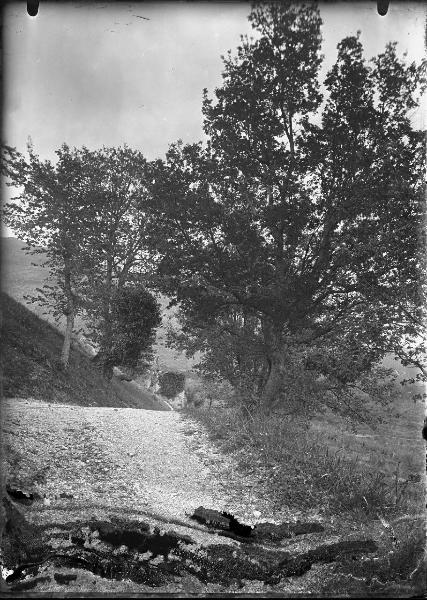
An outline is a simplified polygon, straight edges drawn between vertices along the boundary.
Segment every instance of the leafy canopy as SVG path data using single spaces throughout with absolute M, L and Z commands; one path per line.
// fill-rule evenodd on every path
M 209 367 L 225 374 L 239 369 L 244 355 L 256 390 L 270 404 L 284 399 L 290 363 L 303 370 L 310 386 L 320 388 L 326 403 L 354 390 L 348 401 L 356 403 L 355 387 L 360 386 L 384 401 L 390 396 L 388 385 L 361 384 L 385 353 L 404 348 L 404 336 L 420 336 L 413 317 L 419 322 L 423 304 L 420 289 L 425 246 L 421 233 L 425 210 L 422 193 L 423 134 L 412 129 L 409 114 L 417 105 L 424 78 L 420 69 L 399 59 L 395 43 L 371 61 L 365 60 L 359 34 L 343 39 L 338 46 L 337 59 L 324 81 L 325 98 L 323 103 L 317 74 L 321 63 L 320 15 L 316 6 L 285 3 L 255 4 L 249 18 L 258 35 L 257 39 L 243 37 L 235 55 L 224 58 L 223 84 L 210 99 L 205 91 L 203 109 L 206 144 L 172 144 L 164 162 L 154 165 L 153 183 L 154 206 L 162 236 L 159 270 L 162 289 L 181 304 L 183 333 L 192 350 L 210 347 L 222 338 L 225 359 L 218 354 Z M 251 321 L 250 334 L 244 323 Z

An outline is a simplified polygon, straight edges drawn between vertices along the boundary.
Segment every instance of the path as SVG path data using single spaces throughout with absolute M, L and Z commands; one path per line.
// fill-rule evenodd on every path
M 37 491 L 48 498 L 50 510 L 63 505 L 56 497 L 63 493 L 73 493 L 73 505 L 103 504 L 104 508 L 145 510 L 156 513 L 166 518 L 186 518 L 186 513 L 201 505 L 224 509 L 227 503 L 222 494 L 222 490 L 198 456 L 191 452 L 184 432 L 186 427 L 177 412 L 163 412 L 128 408 L 84 407 L 51 404 L 28 400 L 15 400 L 7 402 L 5 409 L 6 443 L 10 443 L 14 451 L 24 456 L 25 467 L 21 473 L 28 480 L 34 473 L 48 469 L 47 481 L 36 484 Z
M 2 405 L 4 438 L 10 463 L 8 478 L 10 487 L 37 494 L 41 498 L 23 509 L 28 522 L 50 531 L 49 546 L 68 552 L 68 557 L 81 553 L 88 559 L 97 561 L 95 570 L 69 569 L 59 572 L 78 579 L 74 587 L 65 588 L 52 579 L 59 566 L 38 567 L 37 591 L 76 591 L 89 588 L 98 591 L 136 592 L 155 591 L 215 592 L 227 590 L 235 575 L 231 561 L 236 560 L 237 568 L 252 569 L 259 568 L 252 555 L 241 560 L 242 546 L 234 540 L 218 536 L 212 531 L 190 519 L 189 515 L 199 506 L 230 512 L 247 523 L 255 522 L 254 513 L 262 520 L 295 520 L 297 515 L 291 515 L 284 510 L 281 514 L 268 512 L 268 500 L 260 496 L 255 488 L 236 471 L 233 461 L 218 454 L 210 444 L 200 424 L 184 422 L 179 413 L 121 408 L 56 405 L 30 400 L 12 399 Z M 120 541 L 113 552 L 99 545 L 99 533 L 74 524 L 105 521 L 114 522 L 114 518 L 149 526 L 155 537 L 156 527 L 168 532 L 173 530 L 180 540 L 190 539 L 195 548 L 186 560 L 196 560 L 189 574 L 174 576 L 168 574 L 168 562 L 164 563 L 166 571 L 157 566 L 156 557 L 148 559 L 128 548 L 124 556 Z M 341 540 L 334 531 L 304 535 L 287 543 L 293 552 L 304 552 L 317 545 Z M 292 593 L 307 589 L 315 589 L 317 578 L 324 578 L 324 573 L 313 568 L 296 582 L 286 579 L 279 589 Z M 105 579 L 105 570 L 112 563 L 117 571 L 117 564 L 133 565 L 133 576 L 123 582 Z M 266 590 L 261 576 L 251 573 L 245 579 L 251 580 L 244 591 Z M 220 564 L 206 576 L 211 583 L 201 583 L 197 577 L 197 560 L 205 561 L 203 568 L 209 570 L 211 565 Z M 169 582 L 162 587 L 157 583 L 147 584 L 147 577 L 161 577 Z M 283 545 L 274 551 L 269 561 L 285 557 Z M 226 587 L 221 587 L 221 572 L 229 567 Z M 145 568 L 143 585 L 131 579 Z M 90 545 L 87 537 L 70 549 L 71 540 L 80 540 L 79 536 L 90 536 Z M 68 533 L 70 527 L 82 527 L 74 537 Z M 160 533 L 159 540 L 164 543 L 173 539 Z M 217 547 L 224 557 L 209 549 Z M 215 554 L 211 560 L 205 549 Z M 264 560 L 262 569 L 270 568 Z M 96 569 L 104 575 L 99 578 Z

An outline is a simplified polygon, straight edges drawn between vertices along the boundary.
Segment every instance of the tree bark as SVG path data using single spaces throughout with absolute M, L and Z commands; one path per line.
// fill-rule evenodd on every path
M 269 358 L 270 369 L 266 383 L 262 392 L 261 398 L 262 404 L 267 411 L 271 410 L 279 402 L 281 389 L 285 370 L 285 357 L 283 353 L 278 350 L 272 353 Z
M 262 404 L 267 411 L 270 411 L 279 400 L 281 386 L 285 369 L 285 355 L 282 340 L 282 327 L 278 323 L 274 323 L 268 319 L 263 319 L 262 326 L 264 338 L 268 351 L 267 358 L 269 365 L 269 371 L 265 385 L 261 395 L 261 400 Z
M 61 353 L 61 357 L 60 361 L 64 369 L 68 369 L 69 362 L 69 358 L 71 343 L 71 339 L 74 326 L 74 310 L 69 314 L 67 314 L 67 318 L 63 344 Z
M 103 302 L 103 333 L 99 355 L 101 359 L 102 369 L 103 376 L 108 380 L 112 379 L 114 365 L 111 357 L 113 342 L 112 320 L 111 311 L 111 301 L 113 285 L 112 281 L 113 271 L 112 258 L 108 255 L 107 260 L 106 278 Z
M 64 289 L 67 300 L 67 307 L 65 312 L 66 318 L 66 325 L 63 344 L 61 352 L 60 362 L 63 368 L 66 370 L 68 369 L 72 334 L 74 326 L 75 314 L 75 308 L 71 282 L 71 268 L 66 264 L 64 275 Z

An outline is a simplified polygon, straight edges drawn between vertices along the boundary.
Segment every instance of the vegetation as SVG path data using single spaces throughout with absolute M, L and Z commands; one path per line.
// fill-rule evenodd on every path
M 421 479 L 424 465 L 421 440 L 415 440 L 408 446 L 408 437 L 413 434 L 422 411 L 422 407 L 405 400 L 406 415 L 399 421 L 391 415 L 388 423 L 375 431 L 364 429 L 362 436 L 348 429 L 348 424 L 331 414 L 328 419 L 323 418 L 309 426 L 304 419 L 290 421 L 287 414 L 278 412 L 268 415 L 261 411 L 252 411 L 238 406 L 217 410 L 187 408 L 190 417 L 202 421 L 207 427 L 212 438 L 221 449 L 239 456 L 243 470 L 256 472 L 267 489 L 268 494 L 277 504 L 309 509 L 319 508 L 323 513 L 350 512 L 375 517 L 378 512 L 390 515 L 411 509 L 410 502 L 420 504 L 421 490 L 405 482 L 415 480 L 422 486 Z M 394 438 L 387 440 L 392 422 Z M 400 446 L 399 439 L 401 435 L 405 439 Z
M 64 314 L 66 318 L 66 328 L 60 359 L 64 368 L 68 367 L 71 338 L 76 317 L 82 308 L 81 299 L 78 292 L 79 286 L 87 276 L 88 263 L 87 256 L 87 245 L 90 225 L 94 217 L 84 195 L 84 188 L 86 181 L 81 153 L 76 150 L 71 150 L 65 144 L 56 152 L 58 159 L 55 165 L 48 161 L 42 161 L 29 143 L 28 148 L 28 161 L 16 150 L 7 147 L 3 148 L 2 174 L 7 175 L 9 185 L 16 185 L 22 192 L 5 206 L 3 218 L 6 224 L 12 226 L 17 236 L 25 242 L 30 253 L 36 255 L 42 253 L 47 257 L 42 264 L 49 269 L 48 282 L 35 290 L 36 294 L 29 297 L 31 301 L 42 305 L 57 318 Z
M 159 382 L 160 388 L 158 392 L 167 398 L 174 398 L 179 394 L 184 391 L 185 377 L 185 373 L 173 372 L 167 372 L 159 374 Z
M 144 287 L 148 273 L 153 270 L 153 261 L 149 260 L 147 241 L 152 221 L 147 204 L 148 199 L 147 180 L 149 173 L 147 162 L 141 153 L 125 146 L 121 148 L 105 148 L 92 152 L 88 164 L 91 183 L 88 201 L 96 206 L 96 215 L 94 232 L 90 240 L 90 247 L 94 258 L 92 276 L 88 282 L 86 314 L 91 327 L 91 337 L 99 346 L 99 361 L 107 378 L 111 378 L 115 350 L 115 332 L 116 326 L 114 306 L 115 299 L 122 298 L 121 302 L 125 301 L 122 291 L 124 287 Z M 143 292 L 142 304 L 146 301 L 146 292 Z
M 47 254 L 44 266 L 48 267 L 50 280 L 30 300 L 42 304 L 56 316 L 65 315 L 67 322 L 61 358 L 63 366 L 67 368 L 70 345 L 76 317 L 79 312 L 83 313 L 90 323 L 90 335 L 100 348 L 98 360 L 102 365 L 105 377 L 111 378 L 116 359 L 124 359 L 123 352 L 118 353 L 117 326 L 124 324 L 112 307 L 116 299 L 123 308 L 125 295 L 131 296 L 130 286 L 134 286 L 133 298 L 141 290 L 141 302 L 147 302 L 147 291 L 140 288 L 142 279 L 148 268 L 145 240 L 149 220 L 145 205 L 146 162 L 141 154 L 126 147 L 91 151 L 85 148 L 71 150 L 64 144 L 56 153 L 58 157 L 57 164 L 41 160 L 29 144 L 27 159 L 14 149 L 3 147 L 2 169 L 10 184 L 20 189 L 20 194 L 5 206 L 4 220 L 28 246 L 30 252 Z M 148 336 L 138 343 L 147 349 L 153 333 L 151 329 L 143 333 Z M 159 324 L 153 299 L 153 315 L 151 328 Z M 128 339 L 128 349 L 136 341 Z
M 418 343 L 424 303 L 420 283 L 425 264 L 423 179 L 424 133 L 412 130 L 409 116 L 426 81 L 420 68 L 399 58 L 395 44 L 389 44 L 383 53 L 367 63 L 358 34 L 344 39 L 338 46 L 338 55 L 323 84 L 326 94 L 323 100 L 318 75 L 321 59 L 320 15 L 314 4 L 285 3 L 261 3 L 253 7 L 249 18 L 257 35 L 255 39 L 243 38 L 235 56 L 224 57 L 223 82 L 211 100 L 205 91 L 203 110 L 207 144 L 172 144 L 164 160 L 155 164 L 153 194 L 161 234 L 159 271 L 161 289 L 177 301 L 181 309 L 182 331 L 174 340 L 177 347 L 204 351 L 203 371 L 223 377 L 240 390 L 242 398 L 261 398 L 267 411 L 284 406 L 288 411 L 332 408 L 337 412 L 363 415 L 368 396 L 386 405 L 392 399 L 392 386 L 379 362 L 389 352 L 401 357 L 413 342 L 410 360 L 423 364 L 425 345 Z
M 15 301 L 3 292 L 1 296 L 2 314 L 2 384 L 4 397 L 34 398 L 48 402 L 87 406 L 138 407 L 142 405 L 120 390 L 117 394 L 94 367 L 90 359 L 75 348 L 71 348 L 69 360 L 70 369 L 64 370 L 58 357 L 63 343 L 63 336 L 52 326 Z
M 238 404 L 211 411 L 207 406 L 187 408 L 184 414 L 192 425 L 195 420 L 204 424 L 211 439 L 221 452 L 230 453 L 238 460 L 239 468 L 255 485 L 254 494 L 259 497 L 266 497 L 279 509 L 285 506 L 297 511 L 313 511 L 340 534 L 348 535 L 352 529 L 364 530 L 368 536 L 378 531 L 380 549 L 375 559 L 368 559 L 358 564 L 351 561 L 345 563 L 344 570 L 365 583 L 367 591 L 399 590 L 402 585 L 410 592 L 416 587 L 424 590 L 425 574 L 425 529 L 424 506 L 425 454 L 421 437 L 417 438 L 414 432 L 419 432 L 423 411 L 422 405 L 413 402 L 409 393 L 395 406 L 395 413 L 390 413 L 385 424 L 374 431 L 366 426 L 356 433 L 348 428 L 349 424 L 332 413 L 321 417 L 308 426 L 305 419 L 291 419 L 281 410 L 269 415 L 261 410 L 250 410 Z M 339 566 L 334 568 L 334 576 L 339 577 Z M 350 583 L 346 582 L 346 592 Z
M 161 321 L 159 304 L 151 293 L 142 286 L 133 285 L 116 289 L 111 301 L 111 346 L 108 356 L 103 359 L 104 372 L 116 366 L 123 367 L 130 371 L 131 375 L 145 370 L 153 362 L 153 345 L 155 337 L 155 329 L 160 325 Z M 102 349 L 96 357 L 97 362 L 102 356 Z
M 70 149 L 65 143 L 57 152 L 57 162 L 42 161 L 29 144 L 28 159 L 10 147 L 3 147 L 2 172 L 21 193 L 5 207 L 4 219 L 34 254 L 46 253 L 50 281 L 31 298 L 67 321 L 64 339 L 53 329 L 7 297 L 3 296 L 3 387 L 5 395 L 87 405 L 128 406 L 107 384 L 116 365 L 136 373 L 152 362 L 154 334 L 161 321 L 159 304 L 150 289 L 166 294 L 177 309 L 178 328 L 169 332 L 169 345 L 193 355 L 201 353 L 198 376 L 188 381 L 183 373 L 168 372 L 160 374 L 160 393 L 170 399 L 185 390 L 190 418 L 201 421 L 221 450 L 232 453 L 275 505 L 320 512 L 326 519 L 338 514 L 347 525 L 380 523 L 389 537 L 380 560 L 362 563 L 371 574 L 370 590 L 393 579 L 398 583 L 411 579 L 419 567 L 424 533 L 418 525 L 425 464 L 417 443 L 408 443 L 423 412 L 396 383 L 397 373 L 383 365 L 386 356 L 419 370 L 405 382 L 426 383 L 426 205 L 424 195 L 425 132 L 413 130 L 410 117 L 426 87 L 425 65 L 407 64 L 393 42 L 371 61 L 365 58 L 359 32 L 338 43 L 336 60 L 321 83 L 321 17 L 315 3 L 270 2 L 253 4 L 249 17 L 256 37 L 243 37 L 236 51 L 223 58 L 223 80 L 211 98 L 205 89 L 202 108 L 206 143 L 172 143 L 165 157 L 149 163 L 140 152 L 128 148 Z M 70 345 L 77 316 L 84 316 L 104 378 L 94 371 L 88 359 Z
M 367 420 L 366 398 L 385 405 L 393 399 L 392 371 L 380 367 L 381 358 L 390 353 L 419 368 L 419 380 L 426 379 L 424 339 L 424 290 L 421 284 L 425 261 L 423 178 L 424 134 L 411 128 L 410 115 L 426 85 L 423 69 L 400 58 L 394 43 L 370 61 L 366 61 L 358 33 L 339 42 L 336 61 L 320 86 L 321 46 L 321 17 L 316 5 L 285 2 L 253 4 L 249 18 L 257 37 L 243 37 L 235 55 L 224 57 L 223 83 L 210 98 L 206 89 L 202 106 L 206 144 L 172 144 L 164 159 L 148 163 L 140 152 L 128 148 L 72 149 L 64 144 L 57 152 L 57 164 L 41 160 L 30 145 L 28 160 L 11 148 L 3 147 L 3 170 L 11 184 L 20 187 L 20 196 L 5 207 L 5 221 L 37 252 L 36 245 L 43 245 L 53 285 L 45 287 L 38 297 L 68 318 L 61 363 L 66 367 L 76 312 L 85 313 L 105 377 L 111 378 L 116 361 L 130 360 L 129 349 L 136 346 L 127 326 L 114 307 L 133 286 L 134 298 L 149 282 L 179 304 L 182 328 L 171 343 L 191 354 L 202 351 L 201 373 L 228 381 L 249 406 L 261 399 L 266 411 L 286 407 L 288 414 L 310 414 L 327 409 Z M 143 331 L 145 350 L 152 333 Z

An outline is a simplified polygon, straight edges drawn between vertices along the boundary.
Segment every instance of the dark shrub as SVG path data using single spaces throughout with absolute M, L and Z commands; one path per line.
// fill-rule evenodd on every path
M 175 397 L 184 390 L 185 378 L 185 374 L 177 372 L 168 372 L 160 374 L 159 379 L 159 384 L 160 386 L 159 393 L 167 398 L 173 398 Z

